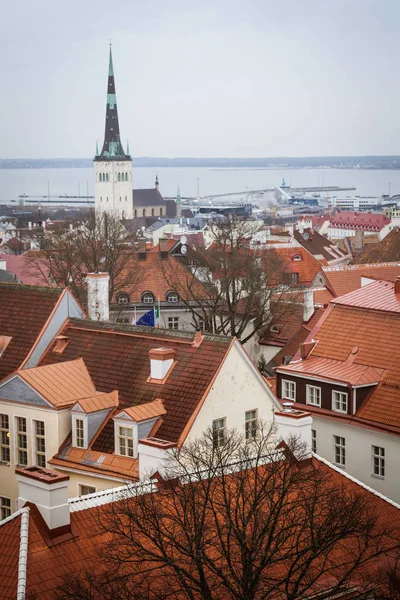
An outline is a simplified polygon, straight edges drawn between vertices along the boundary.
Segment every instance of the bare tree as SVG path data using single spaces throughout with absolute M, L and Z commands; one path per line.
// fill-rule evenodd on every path
M 86 290 L 85 277 L 88 272 L 108 272 L 110 276 L 110 282 L 109 293 L 110 299 L 129 282 L 134 278 L 134 274 L 127 271 L 127 266 L 131 249 L 125 241 L 127 232 L 119 219 L 115 216 L 104 213 L 102 215 L 91 210 L 83 221 L 73 222 L 70 227 L 59 229 L 53 232 L 46 232 L 42 240 L 40 252 L 31 255 L 28 260 L 26 268 L 27 272 L 32 272 L 47 285 L 56 284 L 69 287 L 75 296 L 84 305 L 86 301 Z
M 138 486 L 133 497 L 126 498 L 99 509 L 97 531 L 106 541 L 99 549 L 96 572 L 91 569 L 66 578 L 58 593 L 59 600 L 110 600 L 114 598 L 237 600 L 297 599 L 302 598 L 339 596 L 351 587 L 351 598 L 366 598 L 368 593 L 377 589 L 374 574 L 378 573 L 379 556 L 399 556 L 399 531 L 388 525 L 368 492 L 309 456 L 307 448 L 294 438 L 288 444 L 276 447 L 275 432 L 260 425 L 257 436 L 250 442 L 234 431 L 225 438 L 215 437 L 212 431 L 175 452 L 168 473 L 159 479 L 158 492 L 149 493 L 148 482 Z
M 258 227 L 253 222 L 232 216 L 223 220 L 209 223 L 209 228 L 213 241 L 209 248 L 190 249 L 184 260 L 188 268 L 185 278 L 168 264 L 163 267 L 164 276 L 170 287 L 178 293 L 181 300 L 191 312 L 195 326 L 203 325 L 205 329 L 211 333 L 234 336 L 244 343 L 269 325 L 273 318 L 281 321 L 294 304 L 300 301 L 301 293 L 288 295 L 289 286 L 285 265 L 273 248 L 266 249 L 258 246 L 252 247 L 251 242 Z

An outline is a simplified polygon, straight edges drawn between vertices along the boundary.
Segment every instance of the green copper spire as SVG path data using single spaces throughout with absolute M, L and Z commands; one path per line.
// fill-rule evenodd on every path
M 128 157 L 130 153 L 129 146 L 129 140 L 127 140 L 127 153 Z
M 100 155 L 99 154 L 98 146 L 98 142 L 96 139 L 96 156 Z
M 177 204 L 181 204 L 181 198 L 179 184 L 178 187 L 176 201 Z
M 110 42 L 109 60 L 109 70 L 108 75 L 110 76 L 114 76 L 113 66 L 112 53 L 111 44 Z

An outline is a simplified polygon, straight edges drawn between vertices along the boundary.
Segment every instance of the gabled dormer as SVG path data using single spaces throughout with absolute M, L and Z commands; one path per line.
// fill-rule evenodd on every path
M 72 420 L 72 446 L 83 449 L 87 449 L 89 445 L 106 419 L 114 408 L 118 406 L 118 393 L 116 390 L 108 394 L 103 394 L 99 393 L 90 397 L 78 400 L 71 410 Z
M 152 402 L 124 409 L 113 418 L 114 422 L 115 454 L 136 459 L 138 456 L 138 445 L 139 441 L 155 434 L 162 422 L 162 418 L 166 413 L 162 399 L 157 399 Z

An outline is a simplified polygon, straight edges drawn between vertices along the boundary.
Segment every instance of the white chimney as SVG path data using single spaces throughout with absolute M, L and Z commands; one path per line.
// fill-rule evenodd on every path
M 94 321 L 100 321 L 105 322 L 109 321 L 109 273 L 88 273 L 86 277 L 88 289 L 88 314 L 90 319 Z
M 70 511 L 68 501 L 68 488 L 69 476 L 57 472 L 50 469 L 33 466 L 22 468 L 16 468 L 16 478 L 19 484 L 19 495 L 17 501 L 18 509 L 22 508 L 27 501 L 36 505 L 47 525 L 54 535 L 55 531 L 60 535 L 67 532 L 70 525 Z
M 286 406 L 283 411 L 275 412 L 275 421 L 277 428 L 277 433 L 279 438 L 286 442 L 294 437 L 299 438 L 300 442 L 305 442 L 307 446 L 307 455 L 310 455 L 312 444 L 312 417 L 310 413 L 305 411 L 291 409 L 291 406 Z
M 6 270 L 6 259 L 0 259 L 0 270 Z
M 160 381 L 164 379 L 169 370 L 172 366 L 174 362 L 175 354 L 175 350 L 168 348 L 157 348 L 149 351 L 150 363 L 150 379 Z
M 313 290 L 305 290 L 304 293 L 304 300 L 303 317 L 303 321 L 306 322 L 309 320 L 314 313 L 314 301 Z
M 32 228 L 32 222 L 28 222 L 28 229 L 31 230 Z

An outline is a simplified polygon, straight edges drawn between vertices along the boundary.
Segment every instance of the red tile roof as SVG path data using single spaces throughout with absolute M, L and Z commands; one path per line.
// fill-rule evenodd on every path
M 146 403 L 142 405 L 131 407 L 124 409 L 124 412 L 130 416 L 133 420 L 137 422 L 165 415 L 166 413 L 162 399 L 157 399 L 149 403 Z M 116 417 L 118 417 L 120 413 L 116 413 Z
M 102 546 L 110 541 L 110 535 L 99 526 L 100 522 L 105 522 L 113 505 L 114 494 L 110 490 L 110 495 L 105 501 L 99 496 L 92 496 L 87 502 L 83 500 L 71 504 L 71 534 L 53 543 L 41 515 L 35 504 L 23 509 L 28 512 L 28 526 L 26 584 L 27 597 L 36 597 L 42 600 L 54 600 L 64 577 L 83 574 L 87 568 L 101 574 L 102 562 L 98 553 Z M 380 525 L 390 524 L 394 536 L 396 536 L 400 523 L 400 512 L 398 506 L 375 493 L 370 489 L 336 469 L 321 459 L 315 458 L 311 460 L 313 468 L 320 470 L 321 475 L 331 486 L 346 492 L 352 497 L 359 497 L 361 502 L 367 501 L 371 514 L 377 514 Z M 21 522 L 21 513 L 0 524 L 0 543 L 2 550 L 0 554 L 0 583 L 2 600 L 15 600 L 17 592 Z M 393 538 L 382 538 L 382 553 L 393 547 Z M 379 568 L 379 564 L 373 562 L 369 565 L 370 569 Z M 322 498 L 329 498 L 329 486 Z M 163 502 L 168 502 L 168 494 L 161 497 Z M 133 498 L 126 501 L 134 503 L 137 499 Z M 157 499 L 159 492 L 155 492 L 153 498 Z M 294 484 L 293 497 L 297 493 Z
M 22 255 L 0 254 L 0 260 L 4 259 L 6 262 L 6 270 L 7 270 L 15 274 L 22 283 L 30 285 L 46 285 L 47 283 L 34 266 L 34 261 L 40 258 L 40 253 L 36 251 L 30 251 Z M 46 277 L 50 277 L 49 272 L 45 259 L 40 262 L 41 268 Z
M 197 298 L 207 297 L 207 293 L 204 287 L 180 261 L 175 259 L 170 253 L 166 253 L 165 258 L 162 260 L 160 252 L 155 250 L 146 252 L 146 260 L 139 260 L 139 253 L 131 253 L 126 265 L 121 276 L 122 281 L 129 280 L 129 274 L 132 273 L 132 283 L 123 286 L 119 291 L 123 291 L 129 295 L 131 303 L 141 303 L 142 299 L 142 294 L 147 291 L 152 292 L 156 300 L 160 299 L 161 302 L 165 302 L 167 293 L 173 288 L 177 291 L 180 296 L 186 300 L 193 300 L 193 295 Z M 112 302 L 116 302 L 115 296 Z M 186 290 L 192 289 L 190 293 Z
M 0 283 L 0 335 L 13 337 L 0 359 L 0 380 L 19 368 L 34 345 L 38 337 L 57 304 L 64 290 L 60 288 L 56 288 L 29 286 L 18 284 L 12 284 Z
M 306 249 L 301 246 L 280 247 L 278 244 L 272 248 L 265 251 L 264 256 L 267 260 L 270 252 L 276 253 L 278 260 L 281 260 L 283 264 L 283 273 L 298 273 L 298 285 L 310 284 L 321 267 L 320 262 L 309 253 Z M 302 260 L 294 260 L 296 256 L 300 256 Z
M 380 375 L 379 382 L 371 391 L 357 411 L 356 416 L 364 419 L 368 423 L 393 427 L 400 431 L 400 404 L 399 400 L 400 380 L 400 312 L 398 302 L 394 297 L 393 284 L 385 282 L 375 282 L 341 298 L 333 300 L 319 324 L 310 334 L 308 340 L 315 339 L 317 343 L 309 356 L 302 361 L 294 364 L 302 365 L 301 369 L 312 377 L 312 373 L 320 377 L 323 371 L 327 376 L 333 376 L 335 365 L 341 363 L 341 376 L 353 384 L 357 384 L 357 377 L 363 378 L 362 368 L 367 376 L 367 381 L 371 383 L 375 375 Z M 352 369 L 347 372 L 345 361 L 356 346 L 358 349 Z M 325 372 L 322 360 L 330 361 Z
M 67 361 L 82 357 L 97 390 L 105 393 L 118 389 L 121 407 L 138 406 L 162 397 L 167 413 L 157 435 L 168 441 L 177 442 L 194 411 L 198 405 L 225 358 L 233 339 L 220 336 L 205 335 L 201 344 L 197 348 L 193 344 L 195 333 L 174 332 L 146 327 L 115 326 L 88 321 L 72 320 L 65 327 L 62 332 L 70 341 L 61 355 L 50 349 L 41 361 L 42 365 Z M 176 363 L 167 380 L 162 386 L 147 381 L 150 374 L 149 351 L 161 345 L 175 350 Z M 114 452 L 114 427 L 111 421 L 105 427 L 94 442 L 93 449 L 104 452 Z
M 361 212 L 343 211 L 339 211 L 331 216 L 329 228 L 346 228 L 355 230 L 374 231 L 380 231 L 384 226 L 390 222 L 390 219 L 385 215 L 381 213 Z
M 400 263 L 395 263 L 372 264 L 354 265 L 342 267 L 331 267 L 323 268 L 322 272 L 327 281 L 328 286 L 332 291 L 335 296 L 341 296 L 362 287 L 362 278 L 380 279 L 388 281 L 395 281 L 400 274 Z

